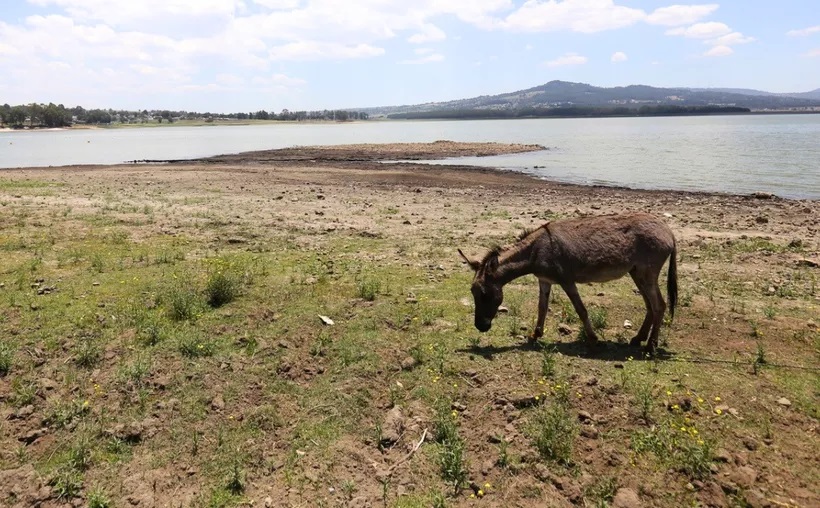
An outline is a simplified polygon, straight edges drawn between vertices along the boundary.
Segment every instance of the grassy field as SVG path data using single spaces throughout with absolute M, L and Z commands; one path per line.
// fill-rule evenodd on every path
M 459 261 L 456 246 L 477 254 L 494 243 L 508 243 L 522 228 L 576 213 L 577 198 L 569 195 L 537 211 L 520 188 L 486 201 L 479 186 L 417 188 L 320 177 L 313 169 L 297 168 L 285 175 L 256 169 L 146 166 L 104 170 L 31 170 L 0 175 L 0 504 L 7 506 L 321 506 L 634 506 L 632 496 L 645 506 L 818 506 L 818 408 L 820 352 L 817 269 L 794 260 L 817 255 L 817 232 L 795 223 L 798 232 L 736 235 L 744 226 L 725 227 L 707 198 L 700 208 L 650 196 L 644 208 L 673 212 L 670 222 L 679 233 L 680 305 L 675 320 L 662 330 L 663 353 L 652 360 L 626 345 L 644 312 L 630 279 L 580 289 L 607 347 L 590 357 L 576 341 L 579 325 L 566 296 L 554 290 L 544 338 L 536 348 L 525 344 L 536 315 L 537 283 L 523 278 L 504 291 L 506 309 L 487 335 L 472 328 L 471 271 Z M 627 208 L 634 195 L 602 197 L 605 212 Z

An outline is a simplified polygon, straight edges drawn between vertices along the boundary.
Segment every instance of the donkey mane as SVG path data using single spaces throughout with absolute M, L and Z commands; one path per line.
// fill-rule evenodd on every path
M 484 265 L 490 258 L 499 256 L 503 253 L 514 250 L 521 247 L 521 243 L 531 235 L 543 228 L 546 229 L 549 223 L 547 223 L 538 227 L 524 229 L 518 234 L 514 243 L 505 246 L 495 245 L 485 254 L 480 263 Z

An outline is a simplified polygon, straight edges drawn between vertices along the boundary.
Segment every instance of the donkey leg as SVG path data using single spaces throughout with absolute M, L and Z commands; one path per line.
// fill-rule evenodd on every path
M 587 311 L 582 301 L 578 292 L 577 287 L 574 283 L 567 283 L 561 285 L 573 305 L 575 310 L 583 324 L 586 337 L 586 343 L 591 344 L 597 342 L 598 338 L 589 320 Z
M 543 328 L 548 309 L 551 288 L 551 284 L 543 282 L 539 282 L 539 286 L 540 292 L 539 296 L 538 313 L 537 321 L 533 333 L 529 338 L 530 342 L 534 342 L 539 338 L 543 336 Z
M 647 340 L 649 335 L 653 320 L 652 310 L 649 295 L 649 285 L 652 283 L 647 283 L 646 279 L 637 267 L 630 271 L 630 275 L 635 283 L 641 295 L 646 307 L 646 312 L 644 320 L 638 332 L 630 341 L 630 346 L 639 346 L 642 342 Z
M 658 345 L 658 338 L 666 308 L 666 304 L 662 296 L 662 295 L 656 279 L 650 289 L 649 297 L 652 308 L 653 318 L 652 329 L 647 346 L 647 351 L 653 355 Z

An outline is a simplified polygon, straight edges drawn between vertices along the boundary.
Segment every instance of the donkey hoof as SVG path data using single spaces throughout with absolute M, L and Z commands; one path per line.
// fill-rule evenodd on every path
M 641 345 L 641 343 L 647 340 L 647 338 L 639 335 L 637 335 L 631 339 L 629 344 L 631 345 L 629 346 L 637 347 Z

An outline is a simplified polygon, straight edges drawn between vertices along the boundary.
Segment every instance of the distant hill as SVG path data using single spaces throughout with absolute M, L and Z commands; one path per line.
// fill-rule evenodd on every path
M 736 106 L 755 110 L 805 108 L 820 108 L 820 89 L 798 94 L 774 94 L 762 91 L 742 89 L 721 89 L 663 88 L 640 85 L 617 87 L 598 87 L 583 83 L 576 83 L 556 80 L 536 87 L 504 94 L 477 97 L 450 101 L 398 106 L 359 108 L 371 115 L 386 115 L 398 113 L 413 113 L 434 111 L 473 110 L 519 110 L 532 108 L 587 107 L 623 107 L 638 108 L 643 105 L 716 106 Z

